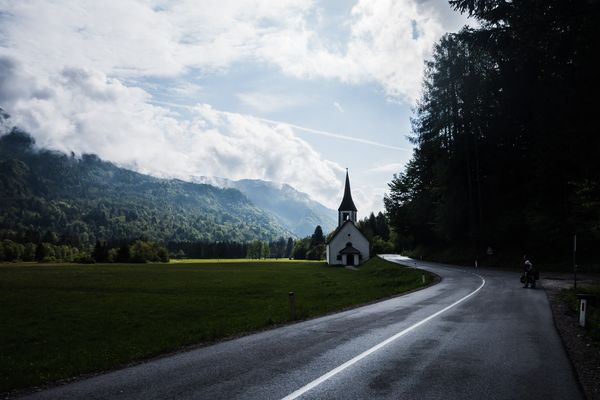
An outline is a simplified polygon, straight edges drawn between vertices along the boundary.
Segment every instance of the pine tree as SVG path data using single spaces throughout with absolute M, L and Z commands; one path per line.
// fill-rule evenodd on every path
M 287 241 L 287 243 L 285 251 L 285 257 L 286 257 L 290 258 L 292 256 L 292 252 L 294 247 L 294 241 L 290 236 Z

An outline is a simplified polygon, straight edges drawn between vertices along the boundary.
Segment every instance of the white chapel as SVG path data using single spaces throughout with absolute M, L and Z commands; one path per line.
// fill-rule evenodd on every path
M 349 180 L 348 171 L 346 171 L 346 177 L 344 193 L 342 201 L 338 209 L 338 226 L 333 235 L 326 244 L 326 259 L 329 264 L 347 265 L 348 266 L 358 265 L 368 260 L 370 257 L 369 251 L 370 245 L 368 240 L 356 225 L 357 219 L 357 210 L 352 199 Z

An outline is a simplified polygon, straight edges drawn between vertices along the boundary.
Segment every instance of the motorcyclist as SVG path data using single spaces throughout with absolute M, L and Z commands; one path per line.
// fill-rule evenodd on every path
M 535 288 L 536 286 L 537 273 L 532 263 L 527 258 L 524 263 L 525 273 L 525 284 L 524 288 L 528 288 L 531 284 L 531 288 Z

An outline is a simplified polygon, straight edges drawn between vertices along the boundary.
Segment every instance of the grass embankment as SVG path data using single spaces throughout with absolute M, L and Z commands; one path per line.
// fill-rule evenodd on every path
M 9 264 L 0 265 L 0 392 L 37 385 L 90 372 L 105 370 L 197 343 L 208 342 L 290 321 L 288 298 L 289 291 L 295 291 L 298 318 L 307 318 L 393 295 L 421 286 L 421 271 L 401 267 L 375 257 L 356 271 L 314 262 L 216 262 L 210 263 L 69 265 Z M 434 278 L 426 273 L 427 284 Z
M 577 294 L 588 294 L 595 295 L 596 299 L 588 306 L 586 316 L 586 329 L 589 336 L 592 340 L 596 342 L 596 345 L 600 345 L 600 285 L 593 285 L 589 286 L 581 286 L 576 290 L 572 289 L 563 289 L 560 293 L 560 299 L 565 302 L 570 311 L 578 318 L 579 312 L 580 302 L 577 297 Z

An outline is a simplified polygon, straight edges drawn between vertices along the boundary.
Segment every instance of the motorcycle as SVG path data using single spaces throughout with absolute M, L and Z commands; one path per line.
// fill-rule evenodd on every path
M 536 282 L 539 278 L 539 273 L 536 271 L 526 271 L 520 278 L 521 283 L 524 284 L 524 288 L 529 288 L 527 287 L 536 288 Z

